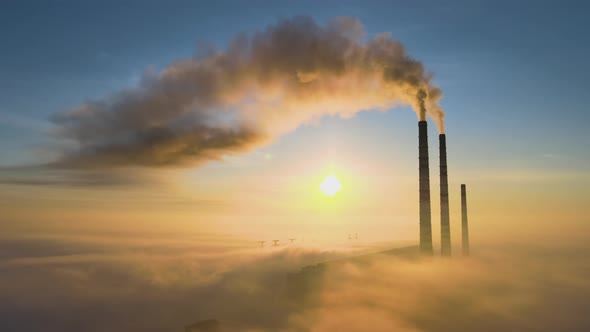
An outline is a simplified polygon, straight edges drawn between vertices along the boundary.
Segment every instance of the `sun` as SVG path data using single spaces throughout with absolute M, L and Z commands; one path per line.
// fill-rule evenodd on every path
M 331 197 L 333 196 L 341 190 L 342 186 L 340 182 L 337 178 L 337 177 L 332 174 L 331 174 L 323 180 L 319 187 L 322 192 L 326 195 Z

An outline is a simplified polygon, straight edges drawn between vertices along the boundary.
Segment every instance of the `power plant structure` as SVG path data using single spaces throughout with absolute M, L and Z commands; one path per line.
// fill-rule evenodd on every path
M 441 256 L 451 256 L 451 245 L 450 222 L 449 200 L 448 187 L 447 157 L 446 146 L 446 134 L 439 134 L 439 151 L 440 173 L 440 211 L 441 233 Z
M 423 120 L 418 122 L 419 134 L 419 205 L 420 227 L 420 253 L 424 255 L 433 255 L 432 235 L 431 226 L 431 213 L 430 190 L 429 165 L 428 140 L 427 127 L 427 121 Z
M 418 122 L 419 134 L 419 217 L 420 237 L 419 252 L 423 255 L 433 255 L 431 216 L 430 183 L 429 168 L 429 158 L 428 143 L 427 122 L 423 120 Z M 450 217 L 449 198 L 448 179 L 446 134 L 439 134 L 440 189 L 440 212 L 441 234 L 441 255 L 449 257 L 452 253 L 451 244 Z M 462 222 L 462 248 L 464 256 L 469 256 L 469 240 L 466 199 L 466 188 L 464 183 L 461 186 Z

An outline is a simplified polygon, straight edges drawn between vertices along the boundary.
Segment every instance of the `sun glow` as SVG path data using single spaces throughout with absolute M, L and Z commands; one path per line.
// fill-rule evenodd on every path
M 322 192 L 326 195 L 331 197 L 332 196 L 333 196 L 341 190 L 342 186 L 342 185 L 338 179 L 332 174 L 331 174 L 323 180 L 319 187 Z

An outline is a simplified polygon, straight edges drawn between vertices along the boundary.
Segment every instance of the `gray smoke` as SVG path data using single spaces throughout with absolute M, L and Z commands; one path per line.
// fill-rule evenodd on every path
M 385 111 L 399 105 L 412 105 L 421 121 L 429 115 L 434 119 L 442 133 L 444 114 L 439 104 L 441 90 L 431 83 L 432 74 L 426 71 L 422 63 L 411 58 L 400 43 L 385 33 L 366 40 L 363 24 L 354 18 L 336 18 L 321 27 L 310 17 L 296 17 L 282 21 L 252 35 L 236 37 L 226 50 L 193 57 L 174 63 L 158 73 L 145 75 L 138 87 L 119 92 L 104 100 L 86 103 L 72 110 L 59 114 L 52 119 L 58 126 L 59 135 L 73 141 L 76 147 L 64 152 L 55 164 L 60 167 L 105 168 L 128 166 L 187 166 L 249 151 L 324 115 L 352 116 L 361 110 L 376 109 Z

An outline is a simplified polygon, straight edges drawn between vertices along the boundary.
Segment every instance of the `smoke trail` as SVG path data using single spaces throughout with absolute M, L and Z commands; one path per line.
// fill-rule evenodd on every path
M 422 63 L 411 58 L 400 43 L 385 33 L 366 40 L 363 24 L 354 18 L 335 18 L 322 27 L 309 17 L 294 17 L 270 26 L 250 37 L 242 35 L 236 38 L 224 52 L 212 52 L 206 56 L 197 56 L 172 64 L 159 73 L 145 75 L 138 87 L 119 92 L 101 101 L 90 102 L 56 116 L 52 120 L 57 124 L 60 135 L 75 142 L 78 148 L 65 152 L 55 165 L 65 167 L 175 166 L 192 165 L 248 151 L 319 117 L 330 114 L 349 117 L 362 110 L 375 109 L 384 111 L 399 105 L 412 105 L 421 121 L 429 114 L 443 133 L 444 114 L 438 102 L 442 95 L 440 89 L 431 83 L 432 75 L 426 71 Z

